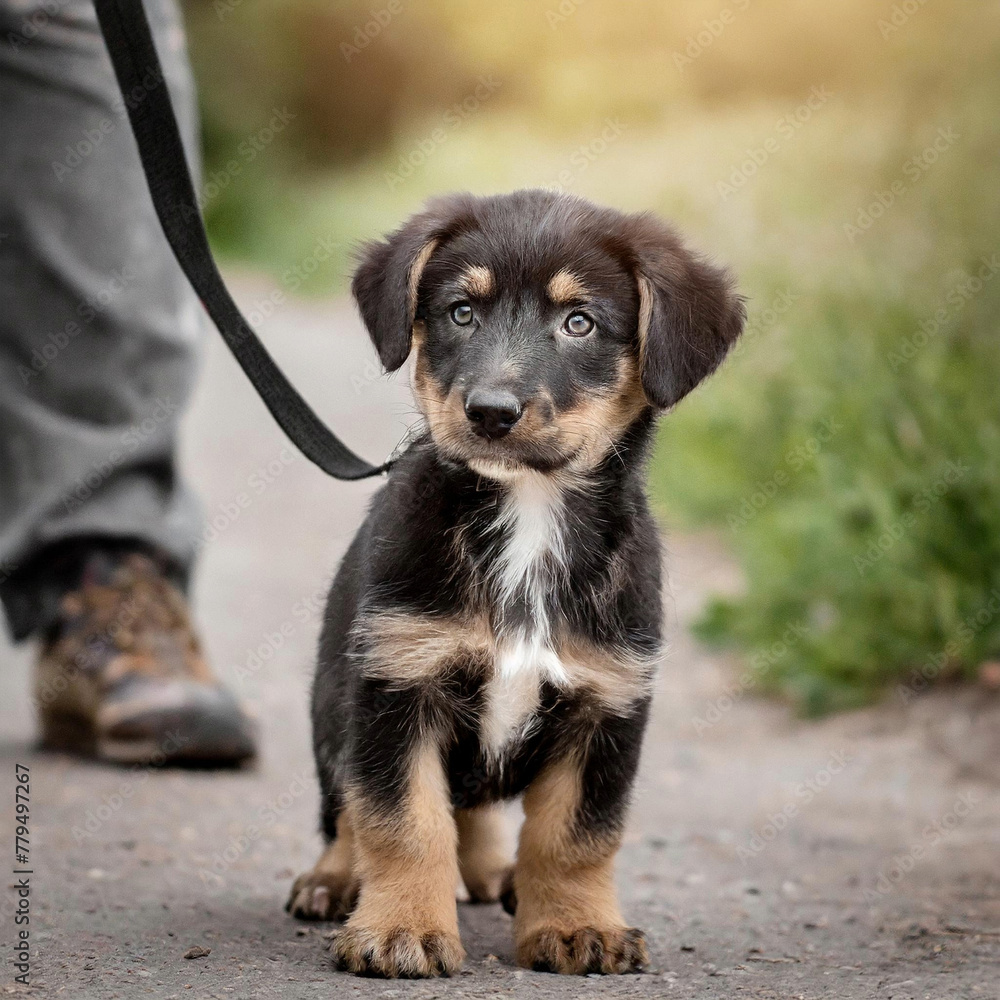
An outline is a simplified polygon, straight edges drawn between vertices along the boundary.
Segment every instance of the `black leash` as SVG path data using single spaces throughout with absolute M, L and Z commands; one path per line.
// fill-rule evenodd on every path
M 214 262 L 199 209 L 177 122 L 141 0 L 95 0 L 96 13 L 126 106 L 157 215 L 178 262 L 228 346 L 275 420 L 303 454 L 330 476 L 343 480 L 357 480 L 386 472 L 390 463 L 375 467 L 356 455 L 325 425 L 286 378 L 234 303 Z

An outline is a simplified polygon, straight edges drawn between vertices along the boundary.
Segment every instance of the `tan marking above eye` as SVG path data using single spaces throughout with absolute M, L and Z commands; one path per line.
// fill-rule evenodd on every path
M 548 296 L 552 302 L 558 305 L 566 305 L 586 299 L 589 295 L 589 291 L 580 278 L 564 268 L 558 272 L 549 280 L 546 291 Z
M 467 292 L 471 297 L 486 298 L 492 295 L 495 287 L 493 272 L 489 268 L 480 265 L 473 265 L 466 270 L 461 278 Z

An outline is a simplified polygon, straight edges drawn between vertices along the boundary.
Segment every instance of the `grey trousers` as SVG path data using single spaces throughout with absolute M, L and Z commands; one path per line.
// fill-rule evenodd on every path
M 191 389 L 204 322 L 199 304 L 174 259 L 154 214 L 123 104 L 89 0 L 0 0 L 0 593 L 13 637 L 22 638 L 44 626 L 59 555 L 82 539 L 134 540 L 163 552 L 183 572 L 192 559 L 199 526 L 198 503 L 178 480 L 175 456 L 177 423 Z M 197 126 L 193 84 L 175 0 L 145 0 L 190 157 L 197 156 Z

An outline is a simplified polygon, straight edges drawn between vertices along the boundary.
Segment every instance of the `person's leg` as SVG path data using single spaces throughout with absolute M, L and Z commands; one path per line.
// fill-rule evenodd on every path
M 0 0 L 0 337 L 0 590 L 15 639 L 35 631 L 52 608 L 43 602 L 48 567 L 65 563 L 63 542 L 89 536 L 137 539 L 164 552 L 184 571 L 192 559 L 199 526 L 198 506 L 178 479 L 174 454 L 177 422 L 192 387 L 202 310 L 174 259 L 153 211 L 125 110 L 89 0 Z M 181 25 L 173 0 L 149 0 L 147 7 L 191 158 L 197 158 L 195 102 Z
M 189 758 L 233 762 L 253 754 L 252 730 L 232 696 L 219 687 L 204 664 L 181 591 L 195 553 L 199 524 L 197 504 L 178 479 L 175 452 L 178 419 L 191 389 L 202 322 L 200 305 L 173 257 L 153 210 L 123 103 L 90 0 L 0 0 L 0 594 L 14 639 L 37 636 L 44 640 L 35 685 L 45 740 L 119 760 Z M 175 0 L 145 0 L 192 163 L 198 164 L 194 90 Z

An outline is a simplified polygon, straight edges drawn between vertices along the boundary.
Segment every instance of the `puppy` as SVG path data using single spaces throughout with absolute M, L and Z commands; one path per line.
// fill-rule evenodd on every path
M 726 274 L 690 253 L 670 228 L 648 215 L 626 215 L 570 196 L 538 190 L 484 198 L 460 195 L 439 199 L 382 242 L 367 245 L 352 285 L 355 299 L 385 369 L 395 371 L 412 355 L 413 391 L 427 426 L 398 459 L 339 568 L 326 609 L 312 703 L 315 757 L 322 793 L 322 829 L 329 843 L 313 870 L 297 879 L 287 907 L 299 918 L 348 919 L 331 946 L 339 967 L 356 973 L 412 977 L 453 973 L 463 961 L 454 893 L 460 876 L 473 901 L 503 900 L 514 915 L 516 960 L 525 967 L 575 974 L 639 972 L 647 961 L 645 939 L 619 913 L 613 873 L 661 648 L 660 548 L 643 487 L 643 469 L 658 413 L 672 406 L 716 368 L 741 331 L 745 311 Z M 522 793 L 525 818 L 514 865 L 503 854 L 498 804 Z

